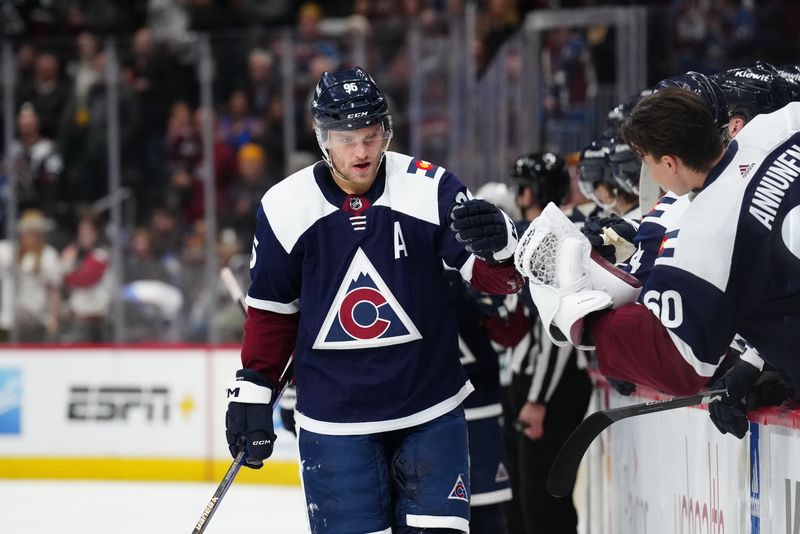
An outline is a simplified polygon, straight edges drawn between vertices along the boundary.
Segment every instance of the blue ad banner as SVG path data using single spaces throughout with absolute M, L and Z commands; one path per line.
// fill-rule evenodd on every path
M 19 434 L 21 429 L 21 374 L 20 369 L 0 368 L 0 435 L 5 434 Z

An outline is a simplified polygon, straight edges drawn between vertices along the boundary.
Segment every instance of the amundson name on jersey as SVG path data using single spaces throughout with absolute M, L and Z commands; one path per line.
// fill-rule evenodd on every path
M 800 146 L 794 144 L 779 155 L 767 169 L 756 188 L 748 211 L 752 216 L 769 230 L 772 230 L 772 226 L 779 207 L 789 187 L 800 174 Z

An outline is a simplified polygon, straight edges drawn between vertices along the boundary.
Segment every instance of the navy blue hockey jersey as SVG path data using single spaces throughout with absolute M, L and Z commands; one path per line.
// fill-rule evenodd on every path
M 373 187 L 363 195 L 347 195 L 335 185 L 323 161 L 291 175 L 268 191 L 262 199 L 251 261 L 252 284 L 246 299 L 248 306 L 268 312 L 299 315 L 294 367 L 297 390 L 297 424 L 304 429 L 323 434 L 364 434 L 403 428 L 426 422 L 457 407 L 472 389 L 459 362 L 456 321 L 443 270 L 458 269 L 467 281 L 486 265 L 467 252 L 446 225 L 449 210 L 455 201 L 467 198 L 467 190 L 453 174 L 440 167 L 402 154 L 387 152 Z

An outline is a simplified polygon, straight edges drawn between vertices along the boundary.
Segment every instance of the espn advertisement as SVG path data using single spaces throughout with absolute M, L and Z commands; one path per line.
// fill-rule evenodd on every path
M 207 402 L 204 361 L 200 354 L 189 351 L 144 351 L 84 349 L 78 350 L 31 350 L 17 356 L 4 353 L 0 360 L 0 454 L 19 456 L 122 456 L 198 457 L 206 455 L 207 446 L 202 438 L 208 424 L 203 410 Z
M 86 457 L 103 458 L 120 457 L 209 460 L 230 460 L 225 435 L 226 388 L 241 365 L 238 349 L 151 349 L 147 350 L 103 348 L 59 349 L 0 351 L 0 457 Z M 295 460 L 297 456 L 294 436 L 283 429 L 276 409 L 276 433 L 278 437 L 273 458 L 277 460 Z

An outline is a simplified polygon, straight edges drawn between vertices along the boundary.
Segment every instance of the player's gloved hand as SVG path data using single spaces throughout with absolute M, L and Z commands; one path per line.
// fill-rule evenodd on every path
M 481 199 L 472 199 L 464 202 L 454 204 L 449 214 L 450 227 L 458 241 L 466 244 L 466 249 L 480 258 L 490 263 L 498 263 L 508 260 L 513 257 L 518 238 L 515 225 L 507 215 L 491 203 Z
M 726 373 L 714 382 L 711 388 L 716 389 L 726 388 L 728 393 L 721 401 L 710 403 L 709 408 L 710 419 L 722 434 L 731 433 L 741 440 L 745 435 L 748 429 L 747 410 L 744 401 L 746 395 L 750 392 L 761 374 L 761 369 L 749 361 L 740 358 Z
M 616 263 L 616 250 L 614 246 L 610 244 L 605 244 L 603 238 L 603 232 L 604 228 L 600 223 L 601 219 L 593 217 L 586 221 L 584 225 L 580 230 L 588 239 L 593 249 L 597 251 L 602 257 L 611 263 Z
M 628 258 L 617 258 L 618 247 L 610 243 L 606 243 L 603 236 L 607 229 L 612 231 L 622 239 L 631 244 L 637 234 L 637 229 L 634 225 L 622 218 L 616 215 L 612 215 L 603 218 L 591 217 L 580 230 L 587 238 L 593 247 L 601 256 L 612 264 L 617 262 L 626 260 Z
M 630 382 L 613 378 L 607 376 L 606 379 L 616 392 L 624 396 L 629 396 L 636 391 L 636 385 Z
M 274 432 L 272 414 L 273 410 L 274 388 L 267 378 L 257 371 L 246 369 L 242 369 L 236 372 L 236 381 L 227 387 L 228 408 L 226 415 L 226 436 L 231 454 L 235 457 L 244 445 L 246 449 L 244 465 L 256 469 L 261 468 L 264 460 L 271 456 L 276 437 Z

